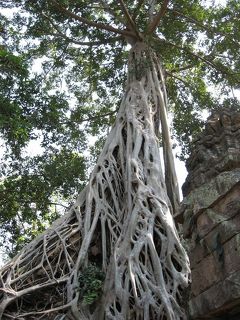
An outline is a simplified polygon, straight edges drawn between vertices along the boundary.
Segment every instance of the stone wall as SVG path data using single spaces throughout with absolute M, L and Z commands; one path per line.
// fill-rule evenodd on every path
M 204 131 L 194 144 L 192 154 L 187 162 L 188 176 L 183 186 L 184 197 L 179 216 L 175 219 L 183 221 L 183 230 L 189 246 L 189 251 L 192 273 L 192 282 L 189 306 L 190 319 L 240 319 L 240 112 L 232 110 L 222 109 L 224 110 L 214 112 L 208 120 Z

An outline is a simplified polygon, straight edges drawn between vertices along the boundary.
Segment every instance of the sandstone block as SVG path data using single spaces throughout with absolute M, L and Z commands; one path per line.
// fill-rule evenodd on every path
M 190 319 L 216 319 L 225 319 L 240 320 L 240 312 L 239 308 L 240 302 L 240 269 L 233 273 L 224 279 L 224 280 L 217 283 L 196 297 L 192 298 L 189 303 L 189 307 Z
M 240 234 L 240 213 L 232 218 L 228 218 L 220 223 L 202 238 L 196 243 L 195 241 L 195 247 L 192 248 L 190 254 L 191 267 L 195 269 L 195 265 L 199 263 L 205 257 L 215 250 L 216 242 L 217 238 L 219 240 L 221 245 L 222 245 L 237 234 Z
M 216 245 L 220 247 L 216 247 L 215 251 L 204 258 L 197 264 L 193 267 L 191 264 L 192 272 L 192 282 L 191 293 L 193 297 L 197 296 L 201 293 L 205 291 L 218 282 L 222 281 L 232 273 L 233 273 L 240 269 L 240 234 L 238 234 L 232 238 L 228 241 L 222 246 L 216 242 Z M 191 254 L 190 256 L 190 263 L 191 261 Z M 240 273 L 239 278 L 240 280 Z

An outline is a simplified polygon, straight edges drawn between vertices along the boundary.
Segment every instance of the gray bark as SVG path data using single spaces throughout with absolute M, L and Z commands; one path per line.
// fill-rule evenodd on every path
M 161 123 L 163 139 L 169 139 L 165 141 L 166 165 L 168 170 L 172 199 L 176 199 L 176 184 L 170 147 L 170 137 L 166 120 L 166 99 L 161 67 L 157 58 L 151 50 L 142 43 L 137 43 L 130 53 L 128 82 L 117 118 L 90 178 L 89 183 L 68 213 L 56 222 L 43 234 L 31 243 L 17 256 L 1 270 L 0 315 L 3 319 L 113 319 L 117 320 L 130 319 L 177 319 L 186 319 L 185 312 L 182 308 L 182 294 L 189 282 L 189 264 L 187 255 L 179 240 L 172 217 L 172 207 L 167 194 L 166 182 L 163 175 L 158 143 L 159 125 Z M 79 276 L 85 268 L 95 262 L 106 274 L 101 298 L 90 306 L 84 303 L 79 288 Z

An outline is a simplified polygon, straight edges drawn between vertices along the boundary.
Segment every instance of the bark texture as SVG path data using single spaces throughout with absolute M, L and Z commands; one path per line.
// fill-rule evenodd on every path
M 79 196 L 75 204 L 65 216 L 55 222 L 52 227 L 30 244 L 17 256 L 1 270 L 0 315 L 3 319 L 109 319 L 121 320 L 128 319 L 149 319 L 174 320 L 186 318 L 182 305 L 182 295 L 189 282 L 189 265 L 186 253 L 181 244 L 174 225 L 171 206 L 166 190 L 172 190 L 172 204 L 177 203 L 176 190 L 176 182 L 171 153 L 169 149 L 169 141 L 165 141 L 166 173 L 170 175 L 164 179 L 159 151 L 158 137 L 159 123 L 161 122 L 163 140 L 170 139 L 166 119 L 166 96 L 162 70 L 157 58 L 146 45 L 138 42 L 130 52 L 128 81 L 125 94 L 116 120 L 97 163 L 93 171 L 88 185 Z M 87 304 L 82 295 L 80 279 L 87 267 L 96 264 L 105 274 L 101 297 L 91 304 Z

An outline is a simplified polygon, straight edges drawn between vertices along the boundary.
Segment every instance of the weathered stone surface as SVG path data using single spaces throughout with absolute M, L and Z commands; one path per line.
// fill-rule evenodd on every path
M 199 211 L 205 209 L 209 207 L 218 200 L 231 190 L 231 188 L 240 182 L 240 167 L 230 172 L 224 172 L 220 174 L 207 183 L 198 188 L 194 189 L 187 197 L 183 199 L 182 203 L 183 207 L 185 205 L 194 207 L 194 209 Z
M 189 307 L 190 319 L 223 319 L 232 319 L 240 320 L 240 312 L 239 308 L 240 304 L 240 276 L 239 278 L 240 269 L 227 277 L 222 281 L 220 281 L 213 286 L 196 297 L 190 300 Z
M 189 174 L 183 187 L 184 198 L 178 214 L 175 218 L 177 222 L 183 224 L 184 237 L 188 239 L 188 243 L 192 274 L 192 284 L 190 296 L 190 318 L 194 320 L 201 319 L 240 320 L 240 112 L 235 110 L 224 110 L 216 112 L 209 118 L 204 131 L 197 139 L 193 147 L 193 152 L 187 163 Z
M 222 222 L 216 227 L 212 229 L 209 233 L 199 240 L 198 244 L 195 244 L 194 248 L 191 251 L 190 257 L 191 263 L 191 267 L 194 268 L 196 264 L 200 262 L 203 258 L 210 254 L 210 252 L 214 251 L 214 249 L 218 235 L 220 235 L 219 240 L 222 245 L 237 234 L 239 234 L 240 232 L 240 213 L 233 217 L 235 218 L 225 220 Z
M 222 172 L 232 170 L 235 168 L 239 167 L 240 159 L 240 153 L 237 151 L 240 150 L 240 122 L 238 123 L 240 112 L 237 110 L 223 109 L 220 111 L 216 111 L 208 120 L 203 134 L 195 142 L 192 149 L 192 153 L 186 164 L 189 174 L 183 186 L 183 195 L 187 196 L 191 190 L 196 188 L 202 185 Z
M 236 169 L 230 172 L 224 172 L 220 174 L 209 182 L 194 190 L 187 197 L 183 199 L 180 211 L 180 214 L 183 214 L 184 222 L 183 227 L 185 236 L 189 235 L 192 231 L 192 227 L 196 224 L 196 221 L 199 215 L 208 208 L 212 207 L 226 195 L 233 188 L 240 184 L 240 169 Z M 221 219 L 221 217 L 218 218 Z
M 238 234 L 222 245 L 219 241 L 217 237 L 213 240 L 213 249 L 209 248 L 212 252 L 209 254 L 202 260 L 192 268 L 192 278 L 191 295 L 195 297 L 212 286 L 219 281 L 223 281 L 226 276 L 240 269 L 240 234 Z M 190 262 L 191 260 L 191 255 L 190 256 Z

